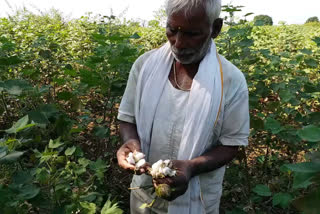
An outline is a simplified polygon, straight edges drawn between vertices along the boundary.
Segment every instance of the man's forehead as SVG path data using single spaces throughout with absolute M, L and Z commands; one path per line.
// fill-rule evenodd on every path
M 183 10 L 181 10 L 171 14 L 168 18 L 167 20 L 167 24 L 172 25 L 183 25 L 185 26 L 192 25 L 200 27 L 199 25 L 209 24 L 208 18 L 206 14 L 206 12 L 204 8 L 194 8 L 187 11 Z

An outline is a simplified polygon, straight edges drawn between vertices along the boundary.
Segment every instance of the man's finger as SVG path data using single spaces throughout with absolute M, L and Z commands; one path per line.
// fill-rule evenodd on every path
M 135 166 L 131 164 L 130 164 L 125 160 L 121 160 L 123 161 L 119 161 L 119 163 L 120 167 L 121 167 L 127 170 L 133 170 L 131 171 L 135 170 Z

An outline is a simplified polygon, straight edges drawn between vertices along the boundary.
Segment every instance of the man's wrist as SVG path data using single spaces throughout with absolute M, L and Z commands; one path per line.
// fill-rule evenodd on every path
M 131 139 L 126 139 L 124 142 L 124 144 L 129 143 L 138 143 L 136 144 L 140 145 L 140 141 L 139 140 L 134 138 L 129 138 Z
M 190 178 L 194 177 L 195 175 L 196 177 L 196 169 L 197 165 L 195 160 L 193 158 L 192 160 L 188 160 L 189 170 L 190 174 Z

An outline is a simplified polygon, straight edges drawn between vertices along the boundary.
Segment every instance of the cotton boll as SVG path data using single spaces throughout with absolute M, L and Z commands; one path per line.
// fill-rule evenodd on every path
M 145 159 L 142 159 L 138 161 L 135 166 L 136 166 L 136 169 L 138 169 L 146 163 Z
M 156 172 L 160 170 L 159 169 L 163 163 L 163 162 L 164 161 L 160 160 L 158 161 L 152 165 L 152 170 Z
M 168 176 L 172 177 L 176 176 L 176 170 L 174 170 L 170 169 L 170 171 L 168 175 Z
M 155 173 L 154 179 L 155 178 L 164 178 L 165 177 L 162 172 L 158 171 Z
M 167 167 L 172 168 L 173 166 L 172 161 L 170 160 L 165 160 L 164 162 L 166 166 Z
M 135 151 L 133 155 L 135 162 L 137 162 L 145 157 L 145 155 L 143 153 Z
M 129 164 L 135 165 L 135 163 L 136 163 L 134 159 L 133 154 L 131 151 L 126 159 Z
M 170 174 L 172 170 L 168 167 L 164 167 L 163 169 L 162 167 L 162 173 L 165 175 L 163 176 L 168 176 Z
M 172 161 L 168 160 L 162 161 L 164 160 L 160 160 L 156 162 L 152 165 L 152 167 L 150 171 L 149 170 L 150 175 L 154 178 L 163 178 L 167 176 L 168 176 L 172 177 L 176 175 L 176 171 L 171 168 L 172 166 Z

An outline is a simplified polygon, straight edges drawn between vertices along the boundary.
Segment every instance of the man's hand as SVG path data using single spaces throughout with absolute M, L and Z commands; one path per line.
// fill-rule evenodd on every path
M 169 201 L 171 201 L 184 194 L 188 188 L 189 180 L 191 179 L 192 169 L 190 162 L 191 161 L 173 160 L 172 162 L 173 166 L 172 168 L 176 170 L 176 176 L 172 177 L 168 177 L 156 179 L 153 180 L 154 186 L 156 187 L 161 184 L 168 184 L 171 188 L 171 194 L 169 198 L 163 198 Z
M 141 167 L 140 168 L 137 172 L 135 169 L 135 166 L 127 162 L 126 158 L 127 158 L 129 153 L 134 151 L 141 152 L 140 143 L 138 140 L 132 139 L 130 140 L 129 140 L 122 145 L 117 152 L 118 165 L 124 169 L 128 171 L 134 171 L 138 174 L 145 173 L 146 171 L 146 167 L 150 167 L 148 163 Z

